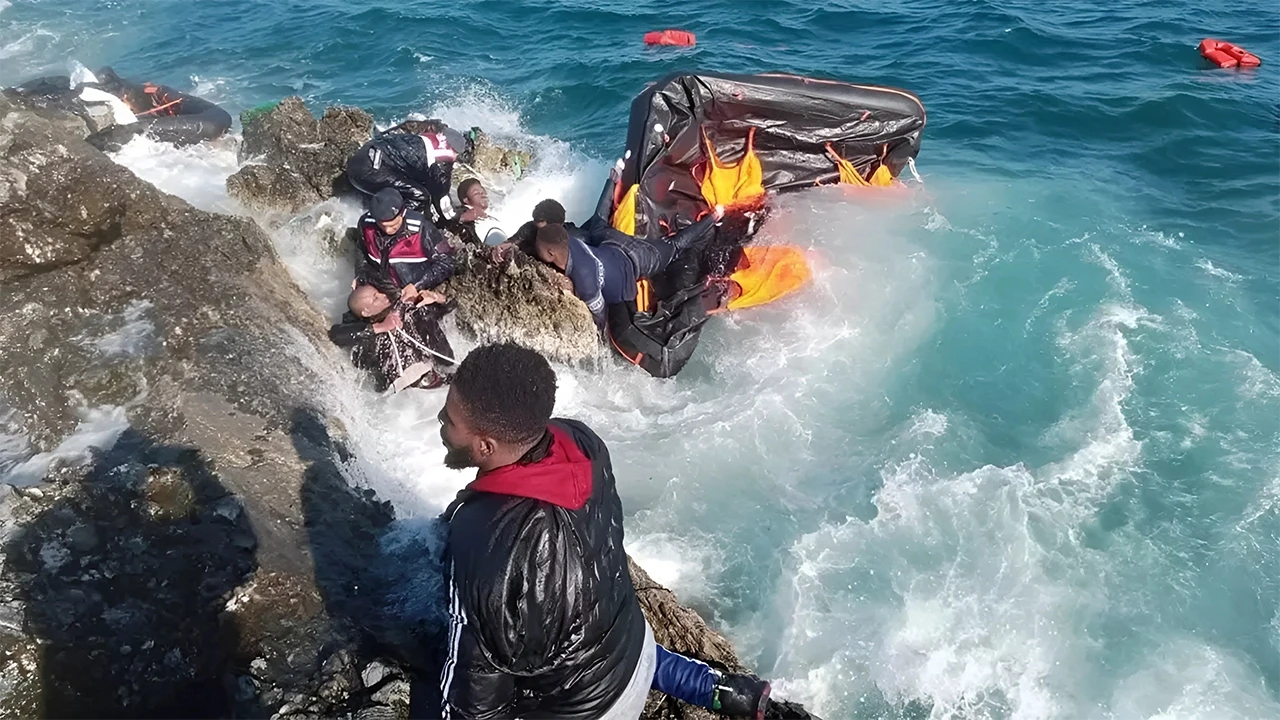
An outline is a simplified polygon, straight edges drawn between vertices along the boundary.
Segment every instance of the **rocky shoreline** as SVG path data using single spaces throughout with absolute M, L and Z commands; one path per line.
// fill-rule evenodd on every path
M 0 485 L 0 717 L 93 717 L 406 718 L 411 692 L 431 694 L 430 683 L 411 684 L 413 674 L 432 679 L 441 621 L 387 592 L 419 575 L 412 595 L 430 595 L 430 559 L 439 549 L 429 528 L 399 539 L 392 507 L 351 483 L 352 453 L 344 428 L 314 401 L 324 384 L 318 369 L 331 360 L 324 321 L 290 278 L 263 229 L 251 219 L 207 213 L 156 189 L 84 142 L 88 129 L 80 117 L 0 100 L 0 442 L 30 444 L 21 464 L 0 469 L 13 485 Z M 299 101 L 288 100 L 245 128 L 244 149 L 270 159 L 231 176 L 230 192 L 251 207 L 287 216 L 341 191 L 326 174 L 372 126 L 363 110 L 331 108 L 318 122 Z M 526 315 L 493 320 L 510 292 L 533 298 L 530 312 L 555 315 L 570 361 L 589 354 L 574 343 L 584 311 L 549 288 L 538 267 L 516 265 L 464 274 L 452 290 L 476 325 L 526 322 Z M 633 575 L 658 639 L 724 667 L 741 668 L 730 644 L 635 566 Z M 654 697 L 645 718 L 707 718 L 706 712 Z M 800 708 L 782 704 L 778 717 L 807 717 Z M 512 159 L 497 150 L 498 167 Z

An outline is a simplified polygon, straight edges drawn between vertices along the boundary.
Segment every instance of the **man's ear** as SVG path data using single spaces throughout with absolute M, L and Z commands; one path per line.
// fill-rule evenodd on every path
M 485 459 L 492 456 L 497 451 L 497 443 L 493 438 L 486 436 L 479 437 L 476 447 L 476 460 Z

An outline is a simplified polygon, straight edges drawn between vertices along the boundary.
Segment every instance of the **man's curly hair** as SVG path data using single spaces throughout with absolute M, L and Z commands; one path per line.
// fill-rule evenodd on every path
M 475 429 L 502 442 L 514 444 L 535 441 L 541 437 L 546 428 L 554 407 L 556 390 L 556 376 L 546 359 L 536 351 L 510 343 L 483 345 L 470 352 L 459 365 L 453 377 L 452 387 Z
M 540 221 L 555 225 L 563 225 L 566 220 L 566 212 L 564 208 L 560 203 L 553 199 L 544 199 L 535 205 L 532 212 L 532 217 L 535 222 Z

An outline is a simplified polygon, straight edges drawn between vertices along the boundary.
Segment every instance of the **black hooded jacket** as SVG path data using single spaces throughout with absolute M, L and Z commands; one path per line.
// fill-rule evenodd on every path
M 635 672 L 645 638 L 645 621 L 631 581 L 623 545 L 622 510 L 606 446 L 589 428 L 575 421 L 553 419 L 544 438 L 520 462 L 480 475 L 464 489 L 446 512 L 450 527 L 445 567 L 449 569 L 450 643 L 441 678 L 444 719 L 548 718 L 586 719 L 601 717 L 619 697 Z

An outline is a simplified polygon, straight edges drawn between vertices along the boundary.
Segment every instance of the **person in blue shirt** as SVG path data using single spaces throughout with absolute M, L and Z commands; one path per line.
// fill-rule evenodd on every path
M 589 244 L 566 230 L 565 225 L 549 223 L 537 229 L 534 247 L 536 257 L 564 273 L 572 283 L 575 295 L 588 305 L 598 328 L 604 329 L 608 305 L 635 300 L 638 279 L 653 276 L 665 269 L 675 256 L 688 249 L 696 247 L 709 238 L 711 229 L 724 215 L 724 208 L 717 205 L 712 213 L 671 236 L 659 239 L 642 238 L 615 231 L 605 233 L 598 244 Z

